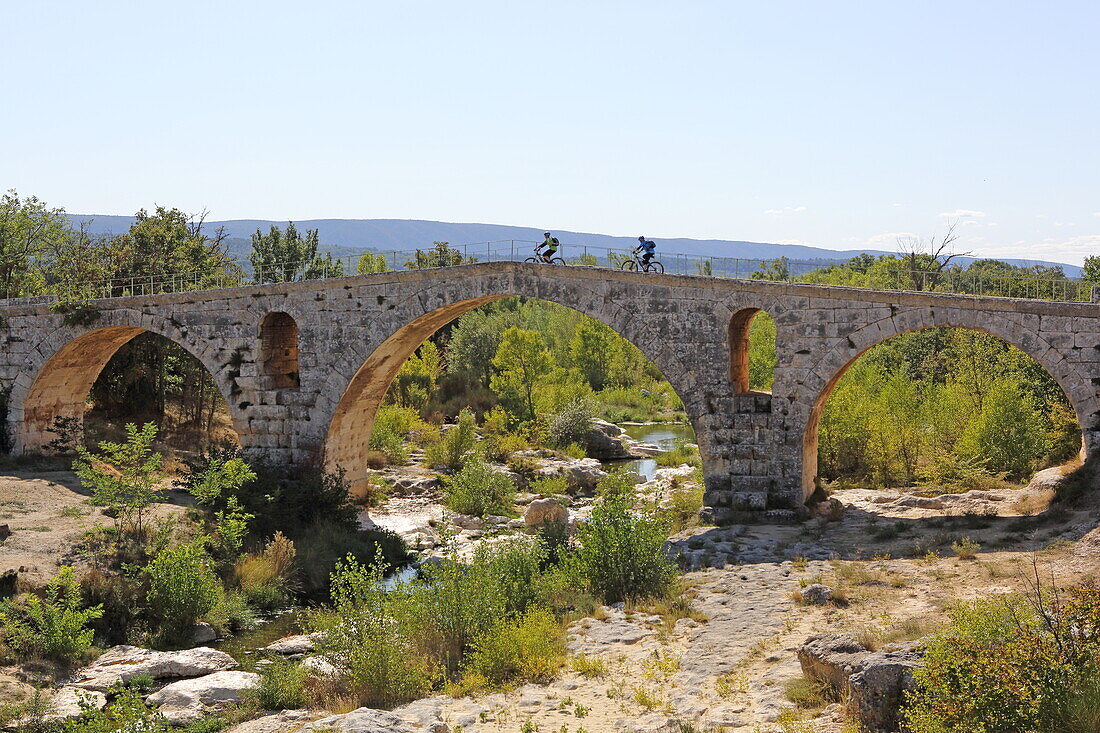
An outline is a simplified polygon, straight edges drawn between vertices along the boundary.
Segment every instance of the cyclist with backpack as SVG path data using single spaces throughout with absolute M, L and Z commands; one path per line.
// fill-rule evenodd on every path
M 656 246 L 654 242 L 645 238 L 644 236 L 638 236 L 639 245 L 634 249 L 634 254 L 641 253 L 643 269 L 648 269 L 651 262 L 655 255 L 655 250 Z
M 536 253 L 540 256 L 545 263 L 550 263 L 556 254 L 560 244 L 558 239 L 553 236 L 551 232 L 544 232 L 544 241 L 535 248 Z

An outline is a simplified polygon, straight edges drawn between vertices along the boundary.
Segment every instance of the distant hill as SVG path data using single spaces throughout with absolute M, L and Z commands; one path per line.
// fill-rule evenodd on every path
M 503 225 L 391 219 L 318 219 L 294 221 L 299 230 L 318 229 L 322 248 L 338 256 L 360 253 L 364 250 L 404 251 L 429 247 L 434 240 L 457 244 L 504 240 L 541 241 L 543 229 Z M 684 238 L 657 238 L 658 244 L 662 252 L 746 259 L 771 259 L 783 257 L 799 261 L 844 261 L 861 253 L 876 255 L 895 253 L 887 250 L 861 249 L 839 251 L 810 246 L 731 240 L 704 240 Z M 207 221 L 210 232 L 222 226 L 228 236 L 229 251 L 235 258 L 246 259 L 250 248 L 250 235 L 259 229 L 265 232 L 272 226 L 283 226 L 287 222 L 262 220 Z M 622 250 L 632 248 L 637 237 L 620 237 L 555 229 L 554 233 L 564 245 L 578 244 Z M 89 230 L 95 234 L 111 234 L 125 232 L 135 219 L 131 216 L 73 214 L 68 216 L 75 223 L 90 221 Z M 1079 277 L 1082 268 L 1068 264 L 1036 260 L 1002 259 L 1009 264 L 1060 266 L 1068 277 Z M 960 264 L 967 264 L 976 258 L 959 258 Z

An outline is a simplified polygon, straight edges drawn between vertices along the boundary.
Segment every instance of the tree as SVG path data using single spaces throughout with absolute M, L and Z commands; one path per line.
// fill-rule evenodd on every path
M 385 255 L 381 253 L 377 253 L 366 252 L 359 259 L 357 265 L 356 273 L 360 275 L 386 272 L 390 270 L 387 264 Z
M 0 199 L 0 297 L 16 297 L 36 294 L 42 288 L 42 279 L 35 266 L 49 252 L 70 236 L 71 229 L 61 208 L 50 208 L 36 197 L 21 198 L 14 189 L 5 193 Z
M 468 374 L 473 376 L 487 389 L 490 385 L 490 379 L 492 372 L 492 361 L 496 354 L 500 344 L 503 332 L 508 326 L 516 324 L 518 320 L 510 313 L 488 311 L 485 307 L 473 310 L 461 316 L 452 332 L 448 348 L 447 371 L 451 374 Z
M 756 280 L 761 280 L 781 282 L 789 281 L 791 278 L 789 258 L 784 257 L 780 257 L 775 259 L 762 261 L 759 268 L 751 274 L 750 278 Z
M 203 231 L 205 213 L 190 216 L 177 209 L 158 206 L 152 214 L 143 209 L 137 212 L 134 223 L 126 233 L 101 243 L 111 264 L 109 276 L 116 279 L 148 279 L 157 283 L 169 278 L 176 278 L 194 288 L 224 286 L 228 280 L 235 283 L 240 270 L 229 256 L 225 244 L 226 234 L 220 229 L 208 237 Z M 130 285 L 119 283 L 114 294 L 121 295 L 128 292 Z
M 913 236 L 897 239 L 901 271 L 901 284 L 907 283 L 910 290 L 934 290 L 940 284 L 944 272 L 953 259 L 962 256 L 968 256 L 970 252 L 954 252 L 953 247 L 959 235 L 955 233 L 957 222 L 950 224 L 943 236 L 938 238 L 934 235 L 926 241 Z
M 994 383 L 986 394 L 981 411 L 963 432 L 958 444 L 958 452 L 963 456 L 979 461 L 991 472 L 1006 472 L 1012 478 L 1024 478 L 1047 453 L 1047 437 L 1042 418 L 1030 397 L 1022 393 L 1010 379 L 1002 379 Z
M 1083 279 L 1095 285 L 1100 285 L 1100 255 L 1088 256 L 1084 259 L 1083 271 Z
M 512 327 L 505 330 L 492 364 L 498 371 L 491 377 L 491 387 L 505 403 L 512 405 L 512 413 L 526 419 L 533 419 L 535 415 L 534 390 L 537 382 L 549 373 L 553 365 L 552 359 L 539 332 Z
M 152 502 L 156 485 L 164 476 L 162 469 L 163 456 L 152 449 L 157 431 L 156 424 L 148 423 L 139 428 L 132 422 L 125 427 L 127 439 L 123 444 L 107 441 L 99 443 L 100 453 L 95 454 L 82 447 L 78 448 L 79 458 L 72 466 L 83 484 L 92 489 L 94 502 L 108 508 L 116 518 L 116 527 L 120 530 L 133 530 L 137 535 L 141 535 L 144 512 Z
M 267 234 L 263 234 L 259 229 L 251 236 L 252 248 L 249 259 L 253 269 L 253 278 L 256 283 L 289 282 L 339 276 L 344 274 L 343 265 L 329 253 L 318 255 L 319 243 L 318 230 L 307 230 L 303 237 L 292 222 L 288 222 L 285 231 L 273 225 Z
M 448 242 L 435 241 L 432 249 L 425 251 L 417 249 L 413 258 L 405 263 L 408 269 L 427 269 L 473 263 L 477 261 L 474 257 L 467 258 L 457 249 L 450 247 Z
M 608 326 L 589 318 L 581 321 L 570 344 L 570 354 L 572 362 L 585 378 L 593 390 L 599 391 L 609 384 L 617 345 L 616 335 Z

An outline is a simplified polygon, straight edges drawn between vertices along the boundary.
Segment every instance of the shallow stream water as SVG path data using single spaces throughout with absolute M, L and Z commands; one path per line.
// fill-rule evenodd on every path
M 694 442 L 695 436 L 691 425 L 686 423 L 663 423 L 661 424 L 626 424 L 620 425 L 629 436 L 641 442 L 652 443 L 666 450 L 671 449 L 684 442 Z M 627 461 L 608 462 L 608 465 L 627 468 L 635 471 L 641 475 L 647 480 L 651 480 L 654 476 L 657 466 L 656 460 L 652 458 L 644 458 Z

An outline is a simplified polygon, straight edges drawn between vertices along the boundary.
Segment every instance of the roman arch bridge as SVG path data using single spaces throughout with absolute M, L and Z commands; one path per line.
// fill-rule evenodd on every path
M 1060 385 L 1078 415 L 1088 459 L 1100 457 L 1100 305 L 889 291 L 679 275 L 652 275 L 585 267 L 559 267 L 498 262 L 445 268 L 92 301 L 86 325 L 71 325 L 50 309 L 50 298 L 0 301 L 0 380 L 8 390 L 7 426 L 16 452 L 36 452 L 55 436 L 46 431 L 57 417 L 81 418 L 91 385 L 114 352 L 140 332 L 151 331 L 178 343 L 203 363 L 226 399 L 233 424 L 245 449 L 288 462 L 318 456 L 345 469 L 353 482 L 364 475 L 366 447 L 375 412 L 399 366 L 435 330 L 472 308 L 510 295 L 528 296 L 563 304 L 601 321 L 638 346 L 659 367 L 681 397 L 697 435 L 707 483 L 706 510 L 718 523 L 756 512 L 777 518 L 790 515 L 812 493 L 817 473 L 817 426 L 826 397 L 847 366 L 867 348 L 897 334 L 926 327 L 957 326 L 988 332 L 1017 346 L 1040 362 Z M 778 360 L 772 394 L 753 392 L 748 388 L 747 337 L 750 318 L 761 309 L 775 317 Z

